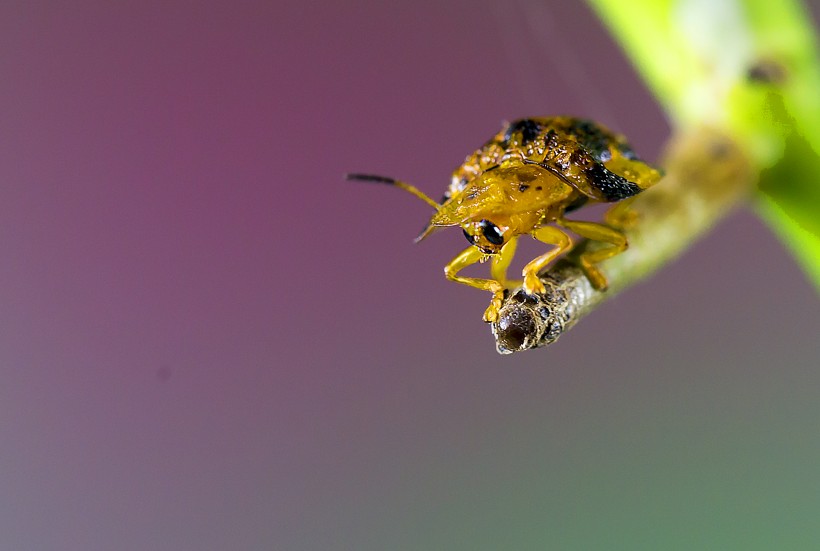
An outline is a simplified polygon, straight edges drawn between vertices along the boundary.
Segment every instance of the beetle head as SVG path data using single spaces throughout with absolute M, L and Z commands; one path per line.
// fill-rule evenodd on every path
M 466 239 L 473 245 L 486 254 L 497 254 L 505 244 L 510 234 L 507 227 L 498 225 L 487 219 L 467 222 L 461 225 Z

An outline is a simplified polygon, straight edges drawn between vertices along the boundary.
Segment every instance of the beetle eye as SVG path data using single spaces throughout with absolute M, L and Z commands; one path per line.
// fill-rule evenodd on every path
M 469 233 L 468 233 L 466 229 L 463 229 L 463 234 L 470 244 L 474 244 L 475 242 L 475 236 L 474 236 Z
M 487 219 L 479 221 L 479 225 L 486 240 L 494 245 L 502 245 L 504 241 L 503 237 L 498 227 Z

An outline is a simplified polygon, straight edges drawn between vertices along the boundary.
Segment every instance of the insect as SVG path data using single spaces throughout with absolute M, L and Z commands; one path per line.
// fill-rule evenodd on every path
M 497 321 L 505 290 L 522 285 L 525 292 L 535 294 L 546 290 L 537 275 L 572 246 L 572 240 L 565 230 L 606 245 L 580 255 L 579 262 L 592 285 L 599 290 L 607 289 L 607 279 L 596 265 L 626 249 L 628 244 L 622 229 L 632 223 L 628 200 L 661 179 L 661 172 L 640 160 L 623 137 L 592 121 L 570 117 L 543 117 L 517 120 L 509 124 L 470 156 L 453 172 L 451 182 L 441 202 L 435 201 L 408 183 L 383 176 L 348 174 L 348 179 L 385 183 L 403 189 L 422 200 L 436 210 L 417 242 L 439 227 L 460 226 L 470 245 L 445 266 L 445 276 L 450 280 L 491 292 L 494 296 L 482 319 L 488 322 Z M 518 237 L 525 234 L 555 247 L 526 264 L 522 270 L 523 282 L 507 279 L 507 270 L 515 253 Z M 618 202 L 604 216 L 605 224 L 567 219 L 566 214 L 589 204 Z M 485 279 L 458 275 L 466 267 L 489 259 L 491 278 Z

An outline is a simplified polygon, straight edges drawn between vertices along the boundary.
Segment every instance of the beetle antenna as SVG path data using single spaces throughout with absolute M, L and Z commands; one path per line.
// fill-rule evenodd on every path
M 415 238 L 413 242 L 417 244 L 423 240 L 433 232 L 440 228 L 432 225 L 428 223 L 422 230 L 419 235 Z
M 345 179 L 350 180 L 366 181 L 387 184 L 404 190 L 422 200 L 437 210 L 442 206 L 415 187 L 405 182 L 388 177 L 368 174 L 349 173 L 345 175 Z

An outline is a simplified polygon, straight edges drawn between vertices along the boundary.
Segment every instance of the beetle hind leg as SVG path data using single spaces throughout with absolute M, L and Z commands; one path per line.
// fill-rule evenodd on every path
M 594 288 L 601 291 L 607 290 L 608 285 L 607 278 L 596 265 L 601 262 L 618 254 L 627 249 L 628 243 L 625 235 L 620 231 L 598 223 L 582 221 L 573 221 L 559 218 L 556 223 L 588 239 L 602 242 L 608 245 L 596 250 L 582 253 L 579 258 L 581 266 Z
M 626 230 L 632 228 L 638 223 L 639 215 L 631 206 L 637 196 L 633 196 L 617 203 L 604 213 L 604 220 L 606 224 L 615 229 L 620 230 Z

